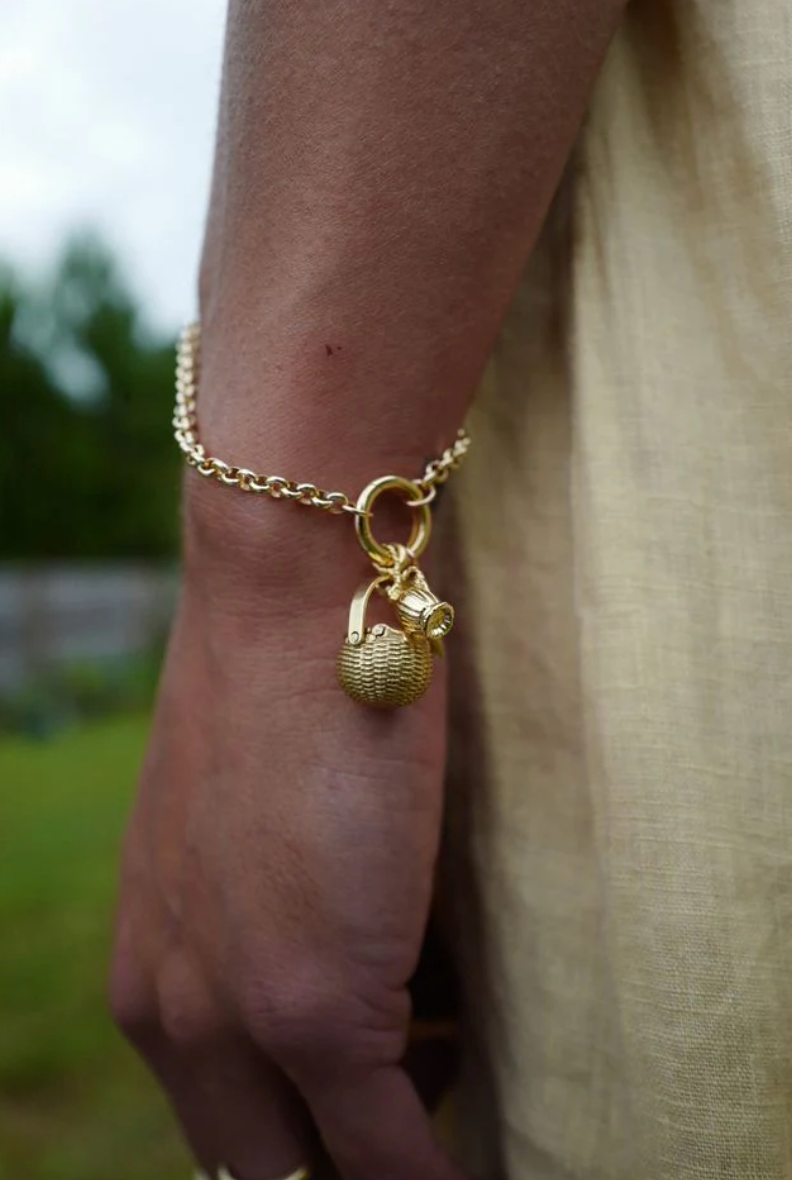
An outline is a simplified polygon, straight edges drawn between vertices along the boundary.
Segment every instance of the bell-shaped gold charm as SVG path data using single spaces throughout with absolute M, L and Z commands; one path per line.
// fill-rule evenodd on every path
M 422 635 L 432 641 L 439 642 L 450 632 L 454 621 L 454 609 L 449 603 L 442 601 L 431 591 L 424 575 L 417 566 L 411 565 L 408 570 L 388 591 L 388 597 L 395 602 L 398 616 L 405 630 L 412 635 Z
M 348 631 L 337 659 L 337 675 L 341 687 L 356 702 L 377 708 L 392 708 L 412 704 L 426 692 L 432 679 L 433 667 L 433 654 L 431 642 L 418 628 L 410 633 L 379 623 L 370 628 L 366 626 L 365 615 L 372 592 L 390 580 L 381 576 L 358 590 L 351 604 Z

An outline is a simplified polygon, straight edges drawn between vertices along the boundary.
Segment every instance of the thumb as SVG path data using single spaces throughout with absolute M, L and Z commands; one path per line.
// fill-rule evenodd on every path
M 394 1066 L 378 1066 L 373 1071 L 361 1070 L 355 1077 L 341 1078 L 337 1076 L 325 1082 L 300 1085 L 328 1152 L 345 1180 L 465 1180 L 463 1174 L 450 1160 L 435 1137 L 430 1120 L 413 1085 L 402 1068 Z

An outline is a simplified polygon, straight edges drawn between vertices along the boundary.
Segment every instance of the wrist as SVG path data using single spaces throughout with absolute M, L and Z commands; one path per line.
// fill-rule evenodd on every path
M 343 589 L 344 549 L 351 557 L 353 537 L 370 563 L 365 583 L 356 590 L 348 615 L 348 632 L 338 657 L 338 674 L 342 687 L 356 702 L 378 708 L 403 706 L 421 699 L 431 682 L 436 645 L 453 622 L 453 609 L 434 595 L 417 563 L 432 532 L 430 502 L 436 488 L 464 456 L 469 441 L 465 434 L 412 480 L 389 473 L 368 481 L 360 496 L 320 489 L 312 482 L 255 470 L 245 462 L 223 459 L 208 444 L 199 425 L 198 398 L 200 337 L 198 325 L 190 326 L 180 341 L 174 426 L 176 439 L 197 475 L 212 482 L 203 490 L 195 478 L 187 484 L 185 522 L 185 608 L 216 641 L 223 633 L 245 640 L 255 632 L 266 639 L 275 622 L 275 642 L 293 632 L 296 596 L 299 592 L 300 625 L 306 616 L 334 617 Z M 261 535 L 253 524 L 255 509 L 266 500 L 270 517 L 273 503 L 304 514 L 317 540 L 303 534 L 296 542 L 288 537 L 284 524 Z M 407 539 L 389 529 L 386 542 L 375 535 L 371 518 L 382 493 L 396 496 L 410 525 Z M 354 521 L 331 559 L 328 554 L 329 529 L 319 541 L 318 513 L 326 514 L 323 523 Z M 390 603 L 400 626 L 371 622 L 366 613 L 375 589 Z M 229 506 L 220 517 L 220 490 Z M 227 496 L 229 487 L 234 492 L 235 504 Z M 284 589 L 284 582 L 291 574 L 291 587 Z
M 183 485 L 183 572 L 187 584 L 200 584 L 204 592 L 234 603 L 240 610 L 247 610 L 253 602 L 259 608 L 288 599 L 299 613 L 320 608 L 328 600 L 348 599 L 357 583 L 369 572 L 356 539 L 351 515 L 334 515 L 298 504 L 225 487 L 188 468 Z
M 304 514 L 308 508 L 315 521 L 317 512 L 352 519 L 362 508 L 358 493 L 319 486 L 319 480 L 294 477 L 298 468 L 326 469 L 344 454 L 345 447 L 334 445 L 337 434 L 350 420 L 348 414 L 338 414 L 334 423 L 335 433 L 315 428 L 312 414 L 276 413 L 266 433 L 269 473 L 262 473 L 263 462 L 237 456 L 251 454 L 262 419 L 245 408 L 237 386 L 232 384 L 233 396 L 221 404 L 205 371 L 201 375 L 201 425 L 199 421 L 199 370 L 206 366 L 198 324 L 186 328 L 179 345 L 176 413 L 174 422 L 177 442 L 196 472 L 216 484 L 203 489 L 194 479 L 186 485 L 187 558 L 204 553 L 209 559 L 228 561 L 236 568 L 240 554 L 257 540 L 265 543 L 268 557 L 286 556 L 288 561 L 306 552 L 305 542 L 290 543 L 283 530 L 265 526 L 259 537 L 258 519 L 265 521 L 265 512 L 253 511 L 267 499 L 270 512 L 274 501 Z M 394 484 L 390 477 L 399 472 L 400 456 L 405 456 L 403 471 L 411 464 L 417 469 L 412 479 L 402 474 L 393 487 L 402 498 L 421 500 L 424 504 L 464 455 L 469 441 L 465 432 L 428 465 L 417 458 L 413 442 L 408 449 L 382 445 L 373 448 L 374 460 L 365 447 L 353 447 L 344 463 L 349 479 L 357 477 L 362 489 Z M 217 485 L 234 489 L 234 502 L 224 496 L 231 508 L 220 521 Z M 373 485 L 372 464 L 386 454 L 395 460 L 391 466 L 378 471 Z M 405 523 L 411 515 L 410 535 L 419 511 L 429 517 L 428 508 L 406 510 Z M 274 474 L 272 467 L 282 452 L 287 458 L 276 470 L 292 472 L 288 475 Z M 323 544 L 312 545 L 314 563 L 322 560 Z M 369 514 L 381 490 L 366 504 Z M 277 408 L 279 396 L 277 389 L 271 399 Z M 378 550 L 386 563 L 390 560 L 385 550 Z M 210 419 L 209 439 L 205 430 L 207 415 Z M 374 542 L 370 534 L 366 549 Z
M 381 474 L 398 474 L 414 480 L 421 477 L 427 462 L 455 441 L 467 400 L 450 394 L 440 374 L 414 357 L 379 359 L 379 342 L 359 341 L 353 328 L 331 332 L 303 305 L 282 310 L 275 294 L 265 308 L 232 320 L 228 306 L 200 330 L 201 371 L 199 408 L 202 440 L 208 452 L 238 466 L 343 493 L 354 501 L 362 489 Z

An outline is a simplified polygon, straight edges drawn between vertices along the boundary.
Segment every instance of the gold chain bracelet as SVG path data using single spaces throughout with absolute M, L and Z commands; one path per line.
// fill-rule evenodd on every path
M 248 469 L 234 466 L 207 454 L 199 438 L 197 413 L 200 349 L 200 324 L 191 322 L 182 332 L 177 347 L 176 402 L 173 423 L 176 440 L 188 463 L 204 477 L 213 478 L 226 485 L 236 487 L 245 492 L 263 494 L 275 499 L 291 500 L 333 513 L 346 512 L 358 516 L 361 510 L 346 493 L 335 491 L 327 492 L 308 482 L 301 483 L 276 475 L 260 475 Z M 420 490 L 426 503 L 430 503 L 437 491 L 463 459 L 470 445 L 470 439 L 465 430 L 460 430 L 453 444 L 437 458 L 428 462 L 422 476 L 413 483 Z
M 197 408 L 200 348 L 200 325 L 194 322 L 184 328 L 177 345 L 176 402 L 173 423 L 175 438 L 187 461 L 201 475 L 245 492 L 296 502 L 335 514 L 348 513 L 354 516 L 357 536 L 377 575 L 358 589 L 351 603 L 347 633 L 337 659 L 338 682 L 355 701 L 382 709 L 405 705 L 418 700 L 428 688 L 433 674 L 433 656 L 442 654 L 442 640 L 453 626 L 454 608 L 433 594 L 416 562 L 429 542 L 432 521 L 430 506 L 440 487 L 466 455 L 471 440 L 463 428 L 452 445 L 427 464 L 421 477 L 413 481 L 397 476 L 382 476 L 368 484 L 354 501 L 344 492 L 324 490 L 309 482 L 300 483 L 277 475 L 261 475 L 249 469 L 232 465 L 207 453 L 199 437 Z M 371 524 L 375 500 L 385 492 L 398 494 L 416 513 L 407 544 L 381 543 L 374 536 Z M 375 589 L 395 607 L 401 631 L 380 622 L 369 628 L 365 623 L 368 605 Z

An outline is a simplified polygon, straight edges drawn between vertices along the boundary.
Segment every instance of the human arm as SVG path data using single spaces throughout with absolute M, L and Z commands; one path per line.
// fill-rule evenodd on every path
M 127 842 L 113 985 L 119 1019 L 161 1077 L 204 1166 L 227 1162 L 242 1180 L 275 1180 L 306 1156 L 313 1121 L 345 1179 L 452 1180 L 459 1175 L 433 1141 L 426 1118 L 400 1066 L 408 1018 L 407 989 L 425 927 L 439 836 L 445 735 L 442 679 L 420 704 L 397 714 L 371 715 L 345 699 L 334 682 L 333 661 L 351 591 L 364 572 L 349 521 L 209 485 L 191 476 L 185 495 L 185 578 L 141 788 Z M 212 452 L 241 465 L 355 492 L 376 474 L 416 474 L 436 447 L 449 442 L 463 417 L 563 167 L 620 7 L 614 0 L 381 0 L 235 0 L 230 11 L 217 157 L 201 277 L 203 363 L 200 409 L 203 436 Z

